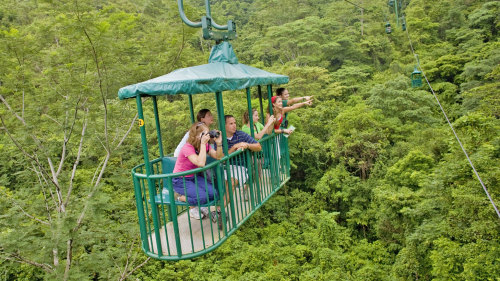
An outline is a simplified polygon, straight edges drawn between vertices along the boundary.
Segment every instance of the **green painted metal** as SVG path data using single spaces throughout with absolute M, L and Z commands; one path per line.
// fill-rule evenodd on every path
M 253 114 L 251 102 L 250 88 L 248 88 L 246 89 L 247 101 L 247 107 L 249 120 L 250 126 L 251 135 L 254 139 L 255 137 L 254 129 Z
M 193 124 L 195 122 L 194 111 L 193 106 L 192 95 L 188 95 L 189 106 L 190 112 L 191 123 Z
M 397 26 L 399 26 L 399 22 L 398 7 L 398 3 L 396 0 L 394 4 L 394 9 L 396 17 L 396 22 Z
M 416 66 L 415 65 L 414 70 L 411 75 L 412 83 L 412 87 L 414 88 L 421 87 L 422 85 L 422 76 L 421 71 L 418 70 Z
M 391 25 L 388 21 L 385 25 L 385 30 L 387 34 L 390 34 L 392 32 L 391 27 Z
M 156 96 L 154 96 L 153 98 L 152 96 L 153 103 L 153 107 L 155 119 L 155 123 L 157 132 L 157 136 L 159 148 L 160 157 L 163 158 L 164 156 L 162 139 L 161 134 L 161 129 L 159 119 L 157 100 Z
M 183 22 L 187 25 L 191 27 L 197 28 L 198 27 L 202 27 L 202 22 L 193 22 L 188 19 L 184 12 L 184 9 L 183 0 L 178 0 L 178 7 L 180 16 Z M 227 30 L 231 27 L 227 25 L 220 25 L 212 21 L 212 24 L 214 28 L 221 30 Z M 206 17 L 211 18 L 211 15 L 210 4 L 209 0 L 205 0 L 206 16 Z
M 141 240 L 142 244 L 142 248 L 146 251 L 146 249 L 150 249 L 148 247 L 148 239 L 146 227 L 146 223 L 144 213 L 144 207 L 141 193 L 139 180 L 138 178 L 134 176 L 134 171 L 132 171 L 132 176 L 133 180 L 135 197 L 139 222 Z
M 265 121 L 265 117 L 263 109 L 262 94 L 262 90 L 260 85 L 258 85 L 258 93 L 260 108 L 260 112 L 262 123 L 266 122 Z
M 138 116 L 140 121 L 140 129 L 142 146 L 143 152 L 144 162 L 147 163 L 145 166 L 147 174 L 152 174 L 152 169 L 149 163 L 149 157 L 147 141 L 146 135 L 145 124 L 142 105 L 142 100 L 141 96 L 136 96 L 136 100 L 138 112 Z M 161 244 L 160 240 L 160 236 L 158 228 L 158 215 L 155 209 L 152 213 L 156 237 L 156 241 L 157 245 Z M 154 196 L 156 195 L 156 191 L 154 186 L 154 182 L 152 180 L 148 180 L 148 187 L 150 199 L 152 201 L 154 201 Z
M 222 91 L 246 89 L 248 111 L 252 113 L 251 94 L 250 86 L 258 86 L 260 113 L 264 121 L 261 85 L 267 86 L 270 115 L 272 112 L 272 84 L 283 84 L 288 82 L 288 76 L 271 73 L 239 63 L 230 44 L 225 41 L 213 47 L 208 64 L 177 70 L 169 74 L 120 89 L 119 99 L 136 98 L 144 160 L 144 163 L 132 168 L 132 174 L 138 215 L 142 249 L 148 256 L 162 260 L 177 260 L 194 258 L 207 253 L 217 248 L 229 237 L 276 192 L 290 179 L 290 163 L 287 139 L 273 132 L 259 140 L 264 149 L 260 152 L 242 151 L 238 150 L 228 155 L 227 133 L 225 127 L 223 99 Z M 156 96 L 165 95 L 188 94 L 191 122 L 195 122 L 192 95 L 201 93 L 215 93 L 219 127 L 222 133 L 224 158 L 218 160 L 208 161 L 204 167 L 178 173 L 171 172 L 171 159 L 164 155 L 158 105 Z M 192 174 L 202 175 L 200 179 L 195 176 L 195 185 L 202 181 L 206 184 L 210 181 L 218 192 L 216 198 L 203 206 L 209 206 L 213 210 L 220 209 L 223 221 L 222 230 L 210 220 L 193 220 L 189 215 L 188 203 L 176 201 L 172 179 L 181 178 Z M 229 36 L 235 35 L 235 25 L 229 20 L 227 26 L 217 25 L 211 18 L 211 14 L 209 0 L 205 0 L 206 15 L 201 22 L 190 22 L 183 12 L 183 2 L 178 0 L 182 20 L 190 26 L 203 28 L 203 33 L 212 39 L 230 40 Z M 159 158 L 150 161 L 145 127 L 142 100 L 146 96 L 152 97 L 159 150 Z M 234 184 L 225 177 L 234 178 L 242 181 Z M 254 137 L 253 120 L 250 115 L 251 133 Z M 220 33 L 213 31 L 211 27 L 228 31 Z M 244 175 L 248 180 L 243 182 Z M 244 200 L 248 193 L 248 201 Z M 226 205 L 223 198 L 227 197 Z M 197 207 L 202 206 L 199 202 Z
M 214 40 L 218 41 L 223 40 L 231 40 L 236 38 L 236 25 L 232 20 L 228 20 L 227 25 L 219 25 L 212 19 L 210 5 L 210 0 L 205 0 L 206 15 L 202 17 L 201 21 L 197 22 L 194 22 L 188 19 L 184 12 L 183 0 L 178 0 L 179 13 L 182 20 L 185 23 L 189 26 L 194 28 L 201 27 L 204 39 Z M 218 31 L 211 29 L 213 28 L 220 30 L 226 30 L 224 31 Z
M 272 86 L 270 85 L 267 86 L 268 98 L 269 114 L 272 115 L 273 115 L 272 102 Z M 274 129 L 273 130 L 274 132 Z
M 210 63 L 176 70 L 166 75 L 121 88 L 118 93 L 120 99 L 134 98 L 138 95 L 147 96 L 189 94 L 210 93 L 237 90 L 259 85 L 284 84 L 289 82 L 288 76 L 271 73 L 257 68 L 237 63 L 237 59 L 231 46 L 228 42 L 223 42 L 212 48 Z
M 216 92 L 216 100 L 217 110 L 219 118 L 219 128 L 222 134 L 223 148 L 224 155 L 228 155 L 227 132 L 226 134 L 225 123 L 223 101 L 222 92 Z M 231 178 L 232 172 L 231 174 L 230 164 L 228 160 L 225 164 L 225 168 L 229 178 Z M 236 224 L 235 219 L 235 212 L 234 207 L 231 203 L 230 209 L 234 226 Z M 233 188 L 231 181 L 227 181 L 228 190 L 231 191 Z M 234 200 L 232 192 L 229 192 L 229 200 L 234 203 Z
M 214 161 L 204 167 L 179 173 L 165 173 L 161 166 L 168 162 L 163 161 L 163 157 L 149 161 L 145 127 L 141 125 L 141 136 L 143 143 L 144 163 L 135 167 L 132 171 L 140 228 L 142 247 L 143 251 L 149 256 L 161 260 L 177 260 L 194 258 L 207 253 L 218 247 L 229 237 L 259 208 L 278 190 L 290 179 L 289 170 L 289 154 L 286 139 L 280 140 L 283 136 L 274 134 L 267 135 L 260 141 L 263 146 L 269 145 L 268 152 L 255 153 L 248 150 L 235 152 L 230 155 L 227 154 L 227 141 L 224 123 L 224 112 L 222 100 L 222 93 L 216 93 L 217 112 L 219 121 L 219 126 L 223 135 L 223 147 L 226 156 L 219 160 Z M 182 213 L 178 212 L 178 206 L 175 200 L 172 182 L 172 178 L 195 173 L 203 173 L 208 170 L 215 170 L 212 180 L 216 185 L 219 194 L 224 194 L 225 189 L 223 168 L 232 176 L 241 176 L 241 171 L 236 170 L 230 171 L 229 163 L 237 159 L 244 159 L 248 170 L 248 178 L 247 183 L 249 195 L 249 202 L 243 201 L 244 191 L 242 187 L 232 187 L 230 180 L 228 183 L 230 192 L 228 206 L 224 207 L 223 200 L 219 200 L 217 204 L 222 211 L 223 221 L 229 220 L 228 224 L 224 224 L 222 232 L 215 225 L 204 229 L 202 225 L 211 224 L 210 220 L 191 220 L 187 214 L 180 220 Z M 153 198 L 163 187 L 161 182 L 165 182 L 171 204 L 158 202 Z M 137 96 L 139 119 L 143 119 L 141 98 Z M 272 161 L 268 168 L 259 167 L 258 162 L 262 163 L 266 157 Z M 194 234 L 196 228 L 200 228 L 201 224 L 202 241 L 197 240 Z M 182 238 L 181 225 L 188 226 L 187 230 L 190 236 Z M 250 89 L 247 89 L 247 100 L 251 109 Z M 168 231 L 173 235 L 169 237 L 161 234 Z M 268 98 L 272 92 L 272 88 L 268 87 Z M 190 221 L 185 221 L 186 216 Z
M 223 106 L 222 93 L 220 92 L 216 92 L 215 94 L 217 111 L 218 116 L 219 128 L 220 132 L 221 130 L 223 146 L 223 151 L 225 155 L 228 155 L 228 151 L 227 136 L 225 126 L 224 111 Z
M 276 186 L 276 179 L 275 175 L 277 174 L 277 162 L 272 160 L 277 159 L 278 159 L 277 154 L 276 143 L 278 140 L 276 137 L 275 141 L 269 141 L 267 142 L 268 150 L 271 151 L 271 155 L 269 155 L 270 159 L 271 159 L 270 164 L 271 177 L 270 178 L 272 186 Z M 269 114 L 273 116 L 272 97 L 273 96 L 272 89 L 272 85 L 267 85 L 268 100 L 269 110 Z M 274 134 L 274 127 L 273 125 L 272 133 Z

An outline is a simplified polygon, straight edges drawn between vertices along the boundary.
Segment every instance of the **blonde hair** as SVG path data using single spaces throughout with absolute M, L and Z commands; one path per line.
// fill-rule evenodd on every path
M 208 130 L 208 128 L 205 123 L 201 122 L 199 122 L 192 125 L 189 131 L 189 136 L 186 143 L 190 143 L 197 151 L 200 151 L 201 138 L 198 138 L 200 135 L 204 130 Z

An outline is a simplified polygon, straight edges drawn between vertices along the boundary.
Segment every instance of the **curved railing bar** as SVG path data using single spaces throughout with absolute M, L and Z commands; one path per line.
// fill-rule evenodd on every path
M 187 24 L 188 26 L 196 28 L 197 27 L 202 27 L 202 23 L 200 22 L 194 22 L 188 19 L 184 11 L 183 0 L 178 0 L 178 7 L 180 15 L 181 18 L 183 22 Z M 226 25 L 220 25 L 215 22 L 211 17 L 211 13 L 209 0 L 205 0 L 206 11 L 207 17 L 211 18 L 211 25 L 215 28 L 221 30 L 228 30 L 228 26 Z
M 197 173 L 202 172 L 211 168 L 222 162 L 226 161 L 244 152 L 243 150 L 237 150 L 229 155 L 224 157 L 209 164 L 203 167 L 198 168 L 181 172 L 171 173 L 165 174 L 145 175 L 147 174 L 137 173 L 135 170 L 140 167 L 146 165 L 143 163 L 133 168 L 132 169 L 132 174 L 139 178 L 148 179 L 146 178 L 155 179 L 159 179 L 167 177 L 179 177 Z M 158 158 L 151 161 L 151 165 L 161 161 L 161 158 Z
M 166 176 L 175 176 L 175 177 L 188 175 L 190 174 L 202 172 L 215 166 L 220 163 L 228 160 L 244 152 L 244 151 L 240 150 L 236 150 L 236 151 L 230 154 L 203 167 L 198 168 L 191 170 L 180 172 L 174 173 L 162 174 L 150 175 L 149 178 L 155 179 L 162 178 Z M 131 169 L 132 174 L 136 175 L 139 178 L 145 179 L 149 177 L 145 174 L 135 172 L 138 168 L 146 165 L 143 163 L 136 166 Z M 260 139 L 258 142 L 261 143 L 269 139 L 273 138 L 276 134 L 274 132 L 271 134 L 269 134 Z M 157 158 L 149 162 L 150 164 L 154 164 L 161 161 L 163 158 Z

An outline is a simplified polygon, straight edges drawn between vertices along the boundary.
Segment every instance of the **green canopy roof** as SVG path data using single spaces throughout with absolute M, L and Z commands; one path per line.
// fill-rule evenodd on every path
M 288 83 L 289 79 L 287 76 L 272 73 L 253 67 L 238 63 L 237 59 L 229 42 L 224 42 L 215 46 L 212 50 L 208 64 L 185 68 L 176 70 L 168 74 L 139 83 L 124 87 L 119 90 L 118 95 L 120 99 L 133 98 L 140 94 L 145 95 L 168 95 L 209 93 L 243 89 L 257 85 L 282 84 Z

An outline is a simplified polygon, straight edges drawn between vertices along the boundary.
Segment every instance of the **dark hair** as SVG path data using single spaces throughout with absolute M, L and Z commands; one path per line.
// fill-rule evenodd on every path
M 202 110 L 198 111 L 197 116 L 197 121 L 200 122 L 201 122 L 201 119 L 204 118 L 205 118 L 206 114 L 211 111 L 208 109 L 200 109 Z
M 225 121 L 226 123 L 229 118 L 234 118 L 234 116 L 232 115 L 225 115 L 224 117 L 225 119 Z
M 283 93 L 285 89 L 286 88 L 280 88 L 276 89 L 276 94 L 277 96 L 281 96 Z

